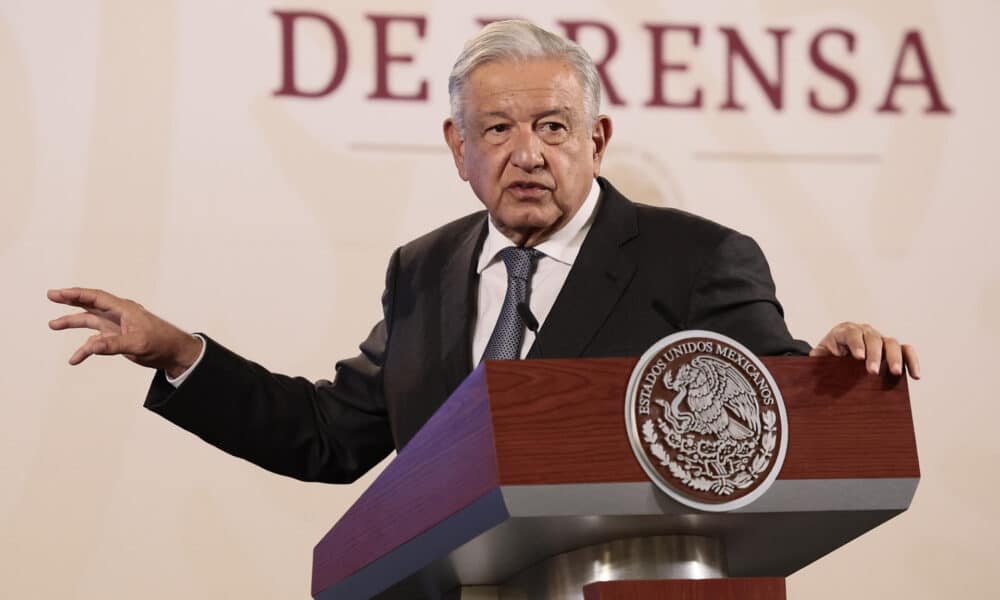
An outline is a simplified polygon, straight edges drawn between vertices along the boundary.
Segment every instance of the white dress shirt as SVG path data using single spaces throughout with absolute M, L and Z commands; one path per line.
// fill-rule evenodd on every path
M 207 343 L 202 335 L 196 333 L 192 335 L 201 341 L 202 346 L 199 354 L 197 358 L 187 370 L 182 373 L 176 378 L 172 378 L 164 372 L 167 381 L 176 388 L 180 386 L 189 376 L 201 361 L 205 353 Z
M 530 282 L 528 301 L 532 313 L 538 322 L 540 331 L 566 280 L 593 222 L 596 212 L 600 188 L 593 182 L 585 200 L 572 219 L 550 237 L 535 247 L 541 254 Z M 473 332 L 473 367 L 480 362 L 500 314 L 507 288 L 507 270 L 499 255 L 500 251 L 515 244 L 498 230 L 489 218 L 488 233 L 478 260 L 477 271 L 480 275 L 477 314 Z M 519 355 L 524 358 L 534 342 L 535 334 L 526 330 Z
M 592 224 L 596 211 L 600 189 L 593 182 L 585 200 L 572 219 L 549 238 L 535 247 L 543 255 L 539 257 L 529 288 L 529 306 L 541 329 L 566 280 Z M 499 256 L 500 251 L 515 244 L 495 227 L 488 218 L 488 233 L 478 260 L 477 271 L 480 275 L 477 314 L 473 332 L 473 367 L 479 363 L 498 319 L 507 287 L 507 274 L 505 265 Z M 201 354 L 190 368 L 176 378 L 167 377 L 167 381 L 176 387 L 180 386 L 200 363 L 207 345 L 201 335 L 195 334 L 202 342 Z M 526 330 L 522 344 L 520 356 L 525 357 L 534 342 L 535 334 Z

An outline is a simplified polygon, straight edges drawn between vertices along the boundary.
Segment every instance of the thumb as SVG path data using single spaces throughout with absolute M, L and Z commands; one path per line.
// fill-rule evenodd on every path
M 127 344 L 128 340 L 122 335 L 115 335 L 105 337 L 95 340 L 92 346 L 92 350 L 93 354 L 102 355 L 115 355 L 122 354 L 128 351 Z

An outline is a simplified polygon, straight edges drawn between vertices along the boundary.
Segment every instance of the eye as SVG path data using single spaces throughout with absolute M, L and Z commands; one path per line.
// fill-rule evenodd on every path
M 497 145 L 503 144 L 509 139 L 513 128 L 511 122 L 501 122 L 489 124 L 488 122 L 483 124 L 482 134 L 482 139 L 487 143 Z
M 558 144 L 567 140 L 569 136 L 568 126 L 563 122 L 556 120 L 549 120 L 539 123 L 537 126 L 538 135 L 547 143 L 552 144 Z

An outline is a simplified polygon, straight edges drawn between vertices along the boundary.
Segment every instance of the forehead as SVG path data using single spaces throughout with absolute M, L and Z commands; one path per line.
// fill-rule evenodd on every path
M 582 112 L 584 107 L 583 91 L 573 67 L 561 60 L 530 60 L 526 61 L 500 61 L 488 63 L 474 70 L 468 80 L 464 90 L 465 112 L 471 116 L 494 112 L 546 111 L 559 109 L 571 112 Z

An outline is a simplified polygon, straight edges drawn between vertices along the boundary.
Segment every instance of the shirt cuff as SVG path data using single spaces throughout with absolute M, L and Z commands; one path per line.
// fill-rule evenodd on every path
M 171 384 L 173 387 L 178 388 L 191 374 L 201 361 L 204 356 L 207 344 L 206 343 L 204 337 L 197 333 L 192 334 L 202 342 L 201 350 L 197 358 L 191 366 L 176 378 L 172 378 L 164 372 L 167 382 Z

